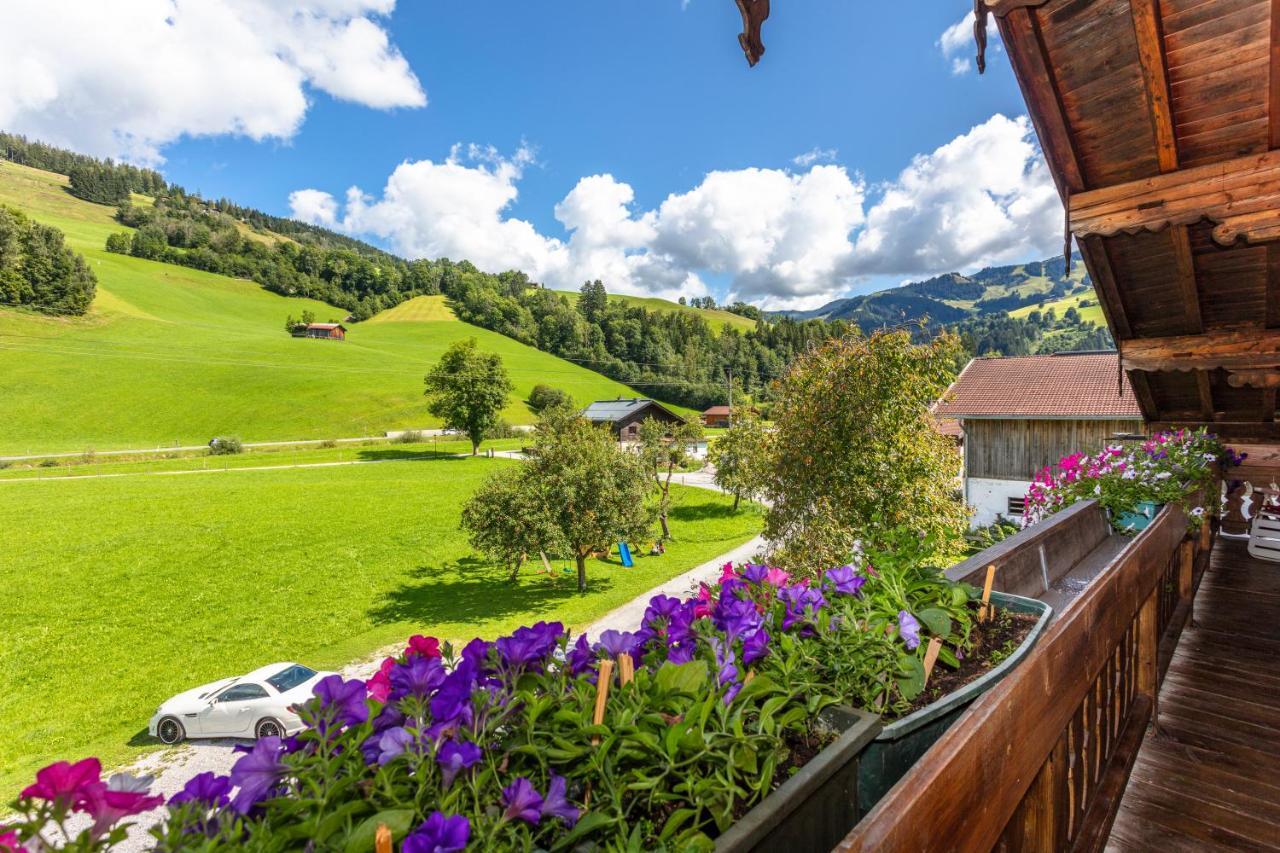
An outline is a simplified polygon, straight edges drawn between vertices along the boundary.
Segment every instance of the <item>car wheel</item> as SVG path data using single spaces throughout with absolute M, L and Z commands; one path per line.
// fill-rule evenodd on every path
M 269 718 L 260 721 L 257 725 L 255 732 L 257 738 L 274 737 L 285 737 L 285 732 L 281 724 L 275 720 Z
M 185 738 L 185 732 L 184 728 L 180 722 L 174 718 L 170 717 L 165 717 L 157 724 L 157 735 L 161 742 L 167 745 L 175 744 L 181 741 Z

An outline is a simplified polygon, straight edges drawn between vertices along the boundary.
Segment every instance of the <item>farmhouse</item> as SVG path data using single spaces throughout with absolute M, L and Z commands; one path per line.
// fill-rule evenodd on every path
M 964 498 L 974 509 L 973 526 L 991 524 L 998 516 L 1021 517 L 1026 491 L 1035 473 L 1071 453 L 1097 451 L 1120 435 L 1145 433 L 1141 410 L 1126 377 L 1122 382 L 1116 353 L 1067 353 L 1052 355 L 974 359 L 965 368 L 934 411 L 940 421 L 957 419 L 964 433 Z
M 608 424 L 619 440 L 624 442 L 638 440 L 640 425 L 644 420 L 653 418 L 666 423 L 677 424 L 684 423 L 683 419 L 652 399 L 642 398 L 619 398 L 615 400 L 595 401 L 583 410 L 583 417 L 597 424 Z
M 333 340 L 345 340 L 346 328 L 340 323 L 310 323 L 296 325 L 291 333 L 295 337 L 300 337 Z
M 701 415 L 704 426 L 714 428 L 728 428 L 731 424 L 731 417 L 732 411 L 730 407 L 726 405 L 713 406 L 705 410 Z

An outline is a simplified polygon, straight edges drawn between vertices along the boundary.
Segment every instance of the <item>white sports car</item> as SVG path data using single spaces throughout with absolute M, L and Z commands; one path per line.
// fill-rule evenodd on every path
M 264 666 L 243 676 L 223 679 L 179 694 L 161 704 L 149 722 L 149 733 L 166 744 L 174 744 L 186 738 L 209 737 L 251 737 L 284 736 L 300 730 L 304 724 L 291 707 L 311 699 L 316 682 L 333 673 L 315 671 L 303 665 L 287 662 Z

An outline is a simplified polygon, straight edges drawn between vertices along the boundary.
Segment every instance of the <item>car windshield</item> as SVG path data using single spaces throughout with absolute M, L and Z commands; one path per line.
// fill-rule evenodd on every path
M 279 692 L 283 693 L 307 681 L 315 675 L 315 671 L 307 667 L 295 664 L 266 679 L 269 684 Z

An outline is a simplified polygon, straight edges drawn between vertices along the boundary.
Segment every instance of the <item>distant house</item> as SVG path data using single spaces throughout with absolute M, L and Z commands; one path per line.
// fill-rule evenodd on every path
M 974 359 L 965 368 L 933 411 L 940 425 L 953 418 L 963 433 L 964 497 L 974 509 L 973 526 L 982 526 L 995 521 L 997 516 L 1020 518 L 1025 494 L 1035 473 L 1076 451 L 1095 452 L 1121 436 L 1146 432 L 1136 397 L 1120 370 L 1116 353 L 1066 353 L 1053 355 Z
M 724 405 L 719 406 L 713 406 L 705 410 L 701 415 L 704 426 L 714 428 L 729 427 L 731 419 L 731 407 Z
M 334 340 L 345 340 L 346 329 L 342 324 L 334 323 L 312 323 L 308 324 L 299 324 L 293 327 L 292 336 L 297 337 Z
M 652 399 L 642 398 L 620 398 L 615 400 L 595 401 L 583 410 L 583 417 L 597 424 L 608 424 L 615 435 L 623 442 L 638 440 L 640 424 L 644 421 L 651 418 L 667 423 L 676 424 L 684 423 L 683 419 Z

